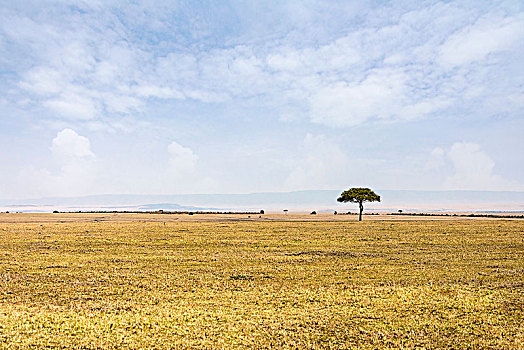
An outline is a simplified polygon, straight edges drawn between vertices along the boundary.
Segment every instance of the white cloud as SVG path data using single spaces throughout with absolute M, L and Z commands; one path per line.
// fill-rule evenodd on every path
M 30 70 L 20 72 L 21 80 L 18 85 L 25 93 L 36 94 L 34 100 L 63 118 L 77 118 L 81 120 L 106 119 L 142 112 L 148 108 L 148 99 L 175 100 L 190 99 L 204 104 L 225 102 L 277 108 L 282 120 L 297 120 L 291 114 L 316 123 L 338 127 L 353 126 L 370 122 L 408 121 L 427 117 L 453 107 L 460 109 L 463 116 L 483 102 L 492 90 L 485 70 L 473 71 L 466 63 L 479 62 L 491 53 L 506 51 L 517 52 L 524 35 L 524 17 L 520 14 L 502 16 L 486 15 L 486 9 L 472 10 L 454 3 L 439 3 L 410 7 L 410 11 L 387 7 L 388 16 L 382 16 L 383 7 L 364 11 L 358 26 L 338 23 L 336 28 L 309 41 L 306 33 L 278 32 L 267 40 L 252 40 L 241 36 L 224 45 L 195 47 L 168 40 L 153 44 L 134 36 L 137 27 L 123 22 L 110 14 L 115 11 L 114 5 L 87 7 L 85 16 L 64 13 L 70 22 L 30 16 L 10 16 L 3 28 L 6 35 L 21 46 L 29 46 L 32 63 Z M 170 22 L 161 7 L 145 8 L 138 4 L 124 13 L 145 26 L 144 35 L 156 40 L 167 34 L 156 32 L 169 28 L 184 38 Z M 304 29 L 326 17 L 336 20 L 320 3 L 313 5 L 288 5 L 273 11 L 289 16 L 287 7 L 309 14 L 296 23 Z M 490 105 L 507 106 L 508 114 L 522 108 L 519 103 L 505 103 L 510 99 L 517 100 L 522 91 L 514 85 L 500 83 L 505 93 L 490 99 Z M 194 23 L 195 34 L 214 35 L 201 30 L 209 23 Z M 356 5 L 338 6 L 338 12 L 349 14 Z M 465 71 L 453 72 L 454 65 L 464 66 Z M 151 13 L 159 17 L 146 21 Z M 12 26 L 21 27 L 21 31 L 13 31 Z
M 425 165 L 425 170 L 430 170 L 428 171 L 436 170 L 444 166 L 445 162 L 445 157 L 446 155 L 444 149 L 440 148 L 441 147 L 437 147 L 432 150 L 432 151 Z
M 330 189 L 334 187 L 344 186 L 350 172 L 348 170 L 348 160 L 345 154 L 335 142 L 322 135 L 315 136 L 311 134 L 307 134 L 303 141 L 297 161 L 297 163 L 285 181 L 284 188 L 288 190 L 321 189 L 325 188 Z
M 343 126 L 347 126 L 358 125 L 369 119 L 389 119 L 399 111 L 402 106 L 402 102 L 405 98 L 405 75 L 401 72 L 389 70 L 377 70 L 373 72 L 361 82 L 357 83 L 352 83 L 340 82 L 320 89 L 311 99 L 311 108 L 312 120 L 316 122 L 321 123 Z
M 53 196 L 75 196 L 92 194 L 93 189 L 98 187 L 97 179 L 99 171 L 95 163 L 90 160 L 77 158 L 64 163 L 55 171 L 45 168 L 37 168 L 30 166 L 22 167 L 13 182 L 18 188 L 16 195 L 18 197 L 35 198 Z
M 74 130 L 66 128 L 60 131 L 52 140 L 50 149 L 52 157 L 46 163 L 44 167 L 39 167 L 32 165 L 25 165 L 21 167 L 16 175 L 9 179 L 17 189 L 16 196 L 19 197 L 33 198 L 51 196 L 69 196 L 86 195 L 92 193 L 92 190 L 98 186 L 97 180 L 99 175 L 99 170 L 97 158 L 91 150 L 89 139 L 76 133 Z
M 295 51 L 288 51 L 290 52 L 276 53 L 272 53 L 267 56 L 266 61 L 269 68 L 275 71 L 294 71 L 298 69 L 301 65 L 300 56 L 299 52 Z
M 453 104 L 453 98 L 443 97 L 436 97 L 432 98 L 422 99 L 418 102 L 411 104 L 406 104 L 397 112 L 396 116 L 397 120 L 413 120 L 420 119 L 433 113 L 449 106 Z
M 185 147 L 174 141 L 169 144 L 168 148 L 169 158 L 169 169 L 171 173 L 180 176 L 191 175 L 195 172 L 198 159 L 198 156 L 194 154 L 190 148 Z
M 56 98 L 49 99 L 43 102 L 43 106 L 49 108 L 52 112 L 56 113 L 60 116 L 69 119 L 74 119 L 87 120 L 96 118 L 99 113 L 96 103 L 92 98 L 84 96 L 71 92 L 65 92 Z
M 96 60 L 93 55 L 93 51 L 91 47 L 84 42 L 75 40 L 67 43 L 62 47 L 61 51 L 61 55 L 56 57 L 58 60 L 58 64 L 65 67 L 71 71 L 76 72 L 82 72 L 91 71 L 96 64 Z
M 465 28 L 459 32 L 450 36 L 440 48 L 439 57 L 441 63 L 449 66 L 460 65 L 482 60 L 489 54 L 510 48 L 518 41 L 523 42 L 524 32 L 524 16 L 504 18 L 482 18 L 473 25 Z
M 184 146 L 173 140 L 167 147 L 168 155 L 168 162 L 166 170 L 163 176 L 156 174 L 159 183 L 149 188 L 155 188 L 156 193 L 208 193 L 216 191 L 216 183 L 205 171 L 199 164 L 199 159 L 198 155 L 194 153 L 192 149 Z
M 60 93 L 62 91 L 64 84 L 64 79 L 61 73 L 57 70 L 53 68 L 47 67 L 35 67 L 24 74 L 24 79 L 19 83 L 22 88 L 40 95 L 52 95 Z
M 445 187 L 449 189 L 458 190 L 517 190 L 522 189 L 522 185 L 506 179 L 494 173 L 495 162 L 484 152 L 478 144 L 465 142 L 459 142 L 453 144 L 446 156 L 450 160 L 454 167 L 454 174 L 446 179 Z
M 481 190 L 495 191 L 499 190 L 518 191 L 524 188 L 522 184 L 505 178 L 496 173 L 495 161 L 485 152 L 484 152 L 479 144 L 468 142 L 456 142 L 447 149 L 437 147 L 433 149 L 426 160 L 424 169 L 426 173 L 425 177 L 434 183 L 428 184 L 438 189 L 457 190 Z
M 71 157 L 86 158 L 95 157 L 94 153 L 90 150 L 90 143 L 89 139 L 83 136 L 77 134 L 74 130 L 70 129 L 64 129 L 57 133 L 56 137 L 52 140 L 52 144 L 51 148 L 50 148 L 54 155 L 60 156 Z
M 103 97 L 106 107 L 109 112 L 113 112 L 127 114 L 137 110 L 143 105 L 143 101 L 135 97 L 124 94 L 106 93 Z
M 168 87 L 164 87 L 146 84 L 147 85 L 139 85 L 133 88 L 138 96 L 147 98 L 150 97 L 154 97 L 162 99 L 167 99 L 172 98 L 183 99 L 185 98 L 183 94 L 175 89 Z
M 133 155 L 124 155 L 108 178 L 121 178 L 120 172 L 138 174 L 119 188 L 133 192 L 138 186 L 146 193 L 154 185 L 157 192 L 187 192 L 205 182 L 205 174 L 224 179 L 231 175 L 250 178 L 239 163 L 222 169 L 227 155 L 216 155 L 217 161 L 209 161 L 210 147 L 224 148 L 232 140 L 249 134 L 254 144 L 288 150 L 294 147 L 288 135 L 303 135 L 315 129 L 326 136 L 306 136 L 295 159 L 282 157 L 270 180 L 278 187 L 289 174 L 289 188 L 328 186 L 364 181 L 406 187 L 425 162 L 415 153 L 417 167 L 406 156 L 415 141 L 422 149 L 435 142 L 453 142 L 461 133 L 476 138 L 498 118 L 499 135 L 524 114 L 522 9 L 513 2 L 465 3 L 454 1 L 384 3 L 378 5 L 325 3 L 321 1 L 260 5 L 220 4 L 221 11 L 211 11 L 208 6 L 182 4 L 150 5 L 140 2 L 127 7 L 118 1 L 66 6 L 61 2 L 31 5 L 6 2 L 0 9 L 0 62 L 2 74 L 2 138 L 7 146 L 20 130 L 30 130 L 33 136 L 42 130 L 89 130 L 91 134 L 112 132 L 111 138 L 99 138 L 98 149 L 136 145 Z M 73 174 L 73 161 L 79 173 L 110 157 L 100 153 L 97 157 L 72 155 L 58 157 L 55 151 L 51 166 L 46 165 L 41 177 Z M 427 166 L 443 185 L 448 169 L 454 170 L 449 148 L 436 150 Z M 470 183 L 493 182 L 498 169 L 473 150 L 461 150 L 484 165 L 482 180 Z M 370 148 L 360 145 L 340 148 L 344 133 L 365 142 L 368 135 L 381 136 Z M 158 144 L 159 140 L 186 132 L 192 135 L 192 146 Z M 459 179 L 476 176 L 457 166 L 447 185 L 460 186 Z M 136 155 L 136 149 L 147 149 L 156 156 Z M 397 127 L 383 124 L 400 121 L 406 123 Z M 141 159 L 152 162 L 142 170 Z M 505 157 L 492 153 L 492 162 Z M 226 141 L 223 133 L 210 131 L 228 129 Z M 276 157 L 259 155 L 261 161 Z M 424 118 L 433 120 L 407 124 Z

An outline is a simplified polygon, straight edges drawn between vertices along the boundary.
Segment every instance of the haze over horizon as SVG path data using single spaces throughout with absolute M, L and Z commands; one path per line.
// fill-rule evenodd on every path
M 411 1 L 399 2 L 329 1 L 191 2 L 179 1 L 82 1 L 0 1 L 0 199 L 19 199 L 107 194 L 182 194 L 279 192 L 356 187 L 425 190 L 524 191 L 524 60 L 524 3 L 520 1 Z
M 271 211 L 281 211 L 285 208 L 296 211 L 326 210 L 331 211 L 336 210 L 342 212 L 355 209 L 354 203 L 339 203 L 335 200 L 340 196 L 341 190 L 308 190 L 306 191 L 251 193 L 245 194 L 223 194 L 147 195 L 94 195 L 78 197 L 56 197 L 15 200 L 0 199 L 0 211 L 23 212 L 80 211 L 152 211 L 161 209 L 167 211 L 225 211 L 232 210 L 249 211 L 265 209 Z M 381 197 L 381 202 L 369 203 L 366 207 L 371 210 L 385 211 L 389 212 L 401 209 L 407 212 L 449 212 L 453 211 L 510 212 L 524 212 L 524 192 L 506 191 L 414 191 L 392 190 L 376 190 Z

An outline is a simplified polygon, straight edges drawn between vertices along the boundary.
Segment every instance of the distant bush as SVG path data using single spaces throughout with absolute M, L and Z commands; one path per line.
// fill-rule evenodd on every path
M 264 214 L 266 212 L 264 210 L 260 210 L 260 214 Z

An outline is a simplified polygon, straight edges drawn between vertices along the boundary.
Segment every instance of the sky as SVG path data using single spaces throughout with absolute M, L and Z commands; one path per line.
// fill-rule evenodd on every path
M 359 187 L 414 190 L 524 190 L 524 3 L 520 1 L 284 1 L 176 1 L 56 0 L 20 1 L 0 0 L 0 197 L 9 199 L 106 194 L 240 193 Z

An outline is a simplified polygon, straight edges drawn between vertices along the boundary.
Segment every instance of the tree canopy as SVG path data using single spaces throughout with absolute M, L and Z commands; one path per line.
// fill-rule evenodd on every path
M 352 188 L 343 192 L 337 200 L 339 202 L 350 202 L 354 203 L 373 202 L 380 202 L 380 196 L 368 188 Z
M 347 202 L 358 203 L 360 211 L 359 214 L 359 221 L 363 220 L 362 219 L 363 205 L 364 202 L 380 202 L 381 199 L 379 195 L 378 195 L 369 188 L 350 188 L 349 190 L 343 191 L 339 198 L 336 200 L 339 202 Z

